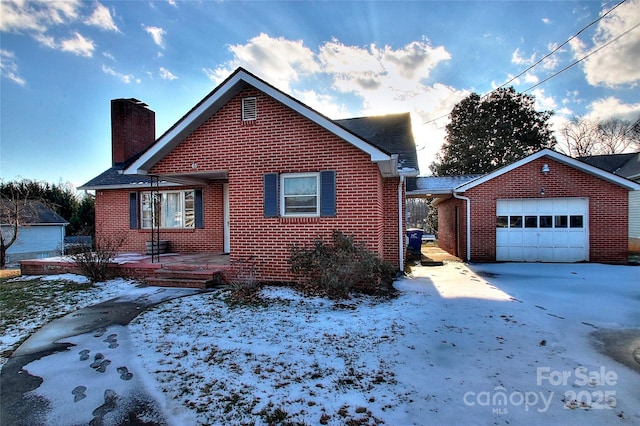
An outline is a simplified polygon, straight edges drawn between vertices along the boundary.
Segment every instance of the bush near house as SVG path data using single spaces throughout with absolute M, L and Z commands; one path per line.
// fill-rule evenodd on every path
M 291 273 L 295 274 L 303 288 L 306 292 L 325 295 L 331 298 L 348 298 L 350 292 L 354 292 L 378 295 L 390 295 L 394 292 L 393 283 L 395 272 L 394 267 L 381 259 L 362 244 L 354 243 L 353 237 L 344 234 L 338 230 L 334 230 L 332 234 L 332 240 L 329 244 L 321 238 L 315 240 L 312 247 L 301 247 L 294 245 L 291 249 L 291 255 L 289 259 Z

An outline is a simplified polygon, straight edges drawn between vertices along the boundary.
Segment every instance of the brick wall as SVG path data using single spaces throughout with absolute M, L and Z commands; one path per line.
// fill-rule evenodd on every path
M 496 211 L 496 200 L 502 199 L 577 197 L 589 198 L 589 257 L 592 262 L 627 263 L 628 233 L 628 191 L 623 188 L 548 158 L 544 157 L 533 161 L 471 189 L 464 194 L 472 200 L 471 215 L 472 235 L 471 240 L 471 259 L 477 261 L 494 261 L 496 253 L 495 229 Z M 444 236 L 444 245 L 449 248 L 452 234 L 452 206 L 457 204 L 460 208 L 461 223 L 459 230 L 461 257 L 466 257 L 464 240 L 466 229 L 463 223 L 466 205 L 458 201 L 446 201 L 439 206 L 439 236 L 441 244 Z M 546 176 L 540 172 L 544 163 L 549 164 L 550 172 Z M 541 188 L 544 188 L 545 194 L 541 196 Z
M 287 261 L 292 244 L 310 244 L 318 235 L 328 239 L 335 228 L 353 236 L 398 267 L 397 230 L 397 179 L 383 179 L 368 155 L 259 91 L 249 87 L 236 96 L 170 153 L 151 170 L 154 175 L 200 171 L 226 171 L 228 176 L 230 209 L 231 262 L 253 257 L 258 265 L 261 279 L 279 281 L 292 279 Z M 263 212 L 263 173 L 319 172 L 324 170 L 336 170 L 336 216 L 315 218 L 265 218 Z M 161 238 L 170 240 L 174 251 L 222 251 L 222 183 L 216 182 L 204 189 L 205 229 L 198 230 L 162 231 Z M 139 231 L 128 231 L 128 191 L 101 191 L 96 200 L 96 211 L 103 210 L 95 220 L 109 222 L 99 227 L 99 232 L 127 232 L 130 237 L 129 247 L 139 249 L 150 234 Z M 241 118 L 241 98 L 248 96 L 257 96 L 258 120 L 244 123 Z M 393 211 L 396 218 L 387 217 Z

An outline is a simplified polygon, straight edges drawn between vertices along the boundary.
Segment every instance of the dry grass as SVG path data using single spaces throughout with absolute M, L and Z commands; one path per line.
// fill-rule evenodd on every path
M 21 273 L 20 269 L 0 269 L 0 279 L 7 279 L 16 277 L 20 275 L 21 275 Z

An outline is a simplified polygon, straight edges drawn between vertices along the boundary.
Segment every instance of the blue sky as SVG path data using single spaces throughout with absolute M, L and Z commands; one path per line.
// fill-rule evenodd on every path
M 25 178 L 79 186 L 111 166 L 110 99 L 123 97 L 140 99 L 155 111 L 158 137 L 240 65 L 333 119 L 410 111 L 423 174 L 441 145 L 448 114 L 456 103 L 472 92 L 486 93 L 514 77 L 621 2 L 617 1 L 282 1 L 58 1 L 1 0 L 0 5 L 0 108 L 0 177 L 5 180 Z M 618 117 L 633 121 L 640 117 L 640 0 L 627 0 L 602 19 L 584 31 L 547 60 L 511 83 L 518 90 L 535 95 L 539 108 L 556 111 L 553 121 L 557 127 L 574 115 L 600 119 Z M 598 52 L 539 86 L 531 87 L 602 46 Z

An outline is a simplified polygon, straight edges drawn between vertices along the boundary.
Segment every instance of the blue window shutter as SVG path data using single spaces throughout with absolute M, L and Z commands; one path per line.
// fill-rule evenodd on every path
M 129 213 L 130 229 L 138 229 L 138 192 L 130 192 L 129 197 Z
M 320 184 L 321 188 L 320 197 L 320 216 L 336 216 L 336 171 L 322 171 L 320 174 Z
M 264 217 L 278 217 L 278 174 L 274 173 L 268 173 L 264 175 Z
M 203 191 L 200 189 L 196 189 L 194 192 L 195 200 L 194 198 L 195 218 L 195 228 L 204 228 L 203 205 Z

